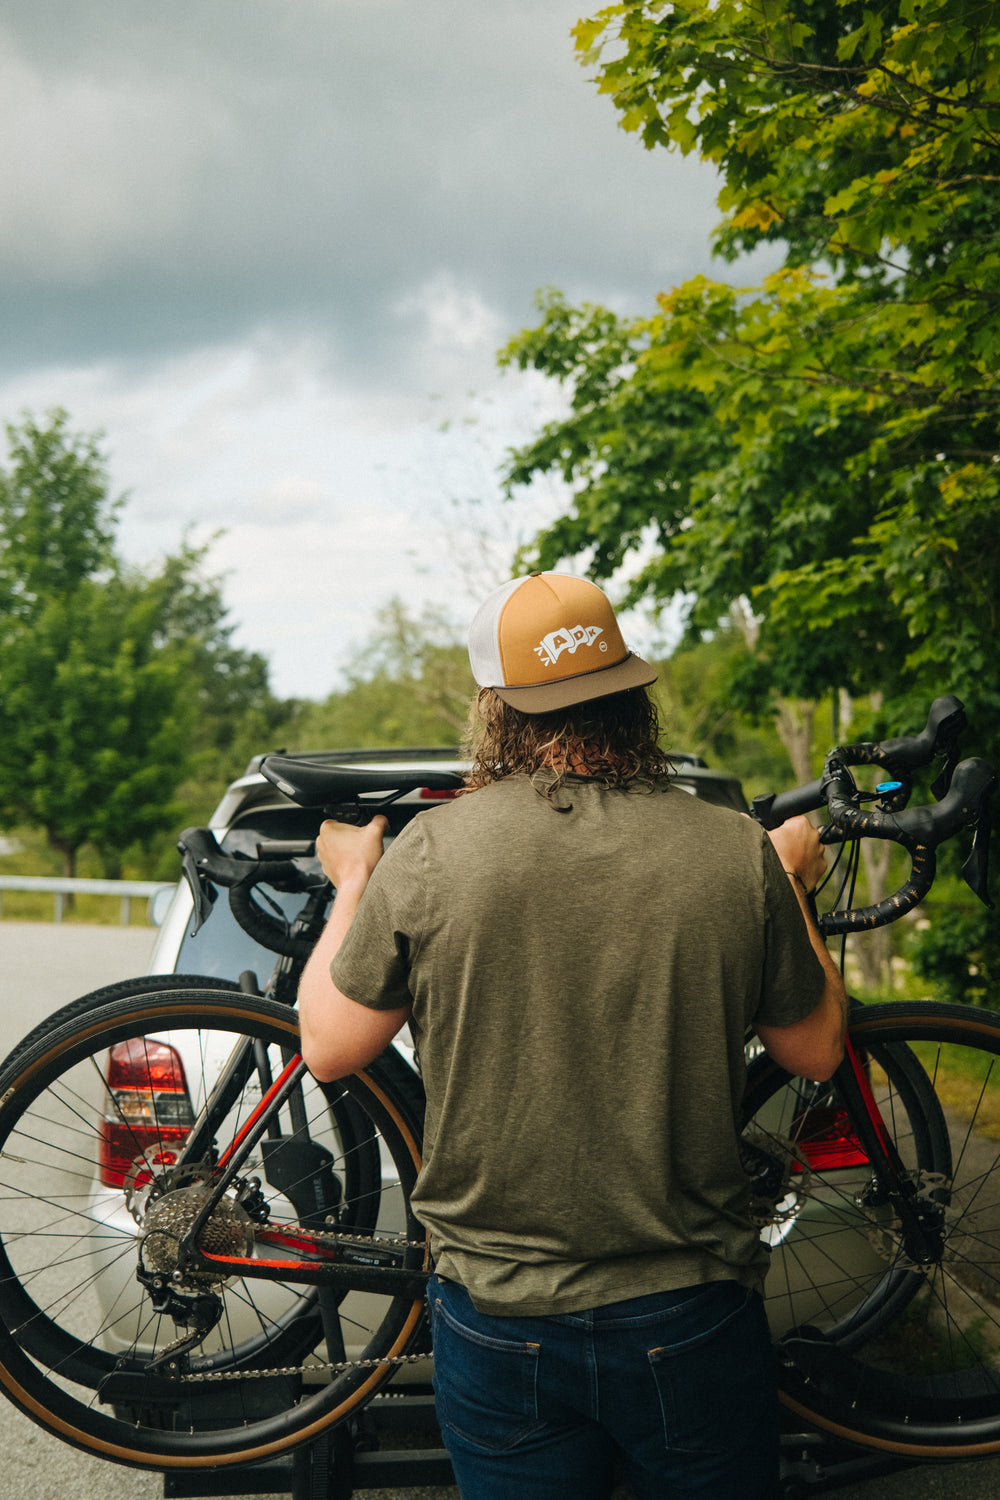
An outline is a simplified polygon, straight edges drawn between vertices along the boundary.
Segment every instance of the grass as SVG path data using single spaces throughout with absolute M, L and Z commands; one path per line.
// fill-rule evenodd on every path
M 992 1367 L 996 1356 L 995 1339 L 990 1337 L 991 1323 L 985 1314 L 973 1317 L 961 1328 L 947 1318 L 928 1289 L 920 1292 L 883 1334 L 867 1347 L 862 1359 L 875 1368 L 904 1373 L 908 1376 L 931 1376 Z
M 934 1082 L 935 1090 L 941 1102 L 967 1122 L 975 1118 L 977 1134 L 1000 1141 L 1000 1058 L 971 1047 L 950 1046 L 940 1049 L 930 1042 L 909 1044 Z M 927 980 L 914 975 L 907 964 L 896 971 L 893 992 L 889 995 L 853 990 L 854 995 L 864 1003 L 932 1001 L 944 998 L 929 991 Z M 983 1010 L 984 1017 L 994 1015 L 993 1011 Z
M 975 1119 L 976 1134 L 992 1140 L 1000 1139 L 1000 1059 L 972 1048 L 952 1047 L 939 1051 L 936 1043 L 910 1043 L 912 1050 L 916 1053 L 932 1081 L 938 1098 L 943 1105 L 968 1123 Z
M 61 860 L 36 829 L 17 829 L 0 837 L 0 876 L 58 877 L 64 873 Z M 50 923 L 56 920 L 56 898 L 53 893 L 42 891 L 4 891 L 0 892 L 0 927 L 3 920 Z M 64 897 L 63 922 L 120 927 L 122 896 L 115 894 L 106 896 L 76 893 L 72 899 Z M 76 873 L 84 878 L 101 878 L 105 874 L 92 850 L 85 849 L 81 852 Z M 149 926 L 146 898 L 132 897 L 130 906 L 129 926 Z M 123 873 L 126 878 L 156 879 L 157 875 L 150 870 L 149 864 L 127 860 Z M 178 861 L 163 881 L 168 883 L 179 875 Z
M 3 890 L 0 894 L 0 927 L 3 921 L 23 921 L 49 923 L 55 921 L 55 898 L 51 893 L 11 891 Z M 121 926 L 121 896 L 75 895 L 72 910 L 67 902 L 63 917 L 64 922 L 96 925 Z M 129 926 L 148 926 L 147 900 L 140 897 L 132 897 Z

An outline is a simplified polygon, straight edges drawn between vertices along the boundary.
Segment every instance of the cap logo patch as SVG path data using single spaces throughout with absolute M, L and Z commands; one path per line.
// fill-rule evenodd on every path
M 578 625 L 574 627 L 563 627 L 548 633 L 534 649 L 546 666 L 553 666 L 565 652 L 575 653 L 579 646 L 590 646 L 603 632 L 602 627 L 585 627 Z M 599 650 L 606 651 L 608 643 L 601 641 Z

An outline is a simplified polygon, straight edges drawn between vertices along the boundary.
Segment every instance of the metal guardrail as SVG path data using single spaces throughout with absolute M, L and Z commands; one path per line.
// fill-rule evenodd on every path
M 58 923 L 64 919 L 67 895 L 88 894 L 119 896 L 121 903 L 121 925 L 129 925 L 132 899 L 150 899 L 162 890 L 173 890 L 173 883 L 158 881 L 118 880 L 36 876 L 0 876 L 0 916 L 2 916 L 3 891 L 39 891 L 51 893 L 54 899 L 54 921 Z

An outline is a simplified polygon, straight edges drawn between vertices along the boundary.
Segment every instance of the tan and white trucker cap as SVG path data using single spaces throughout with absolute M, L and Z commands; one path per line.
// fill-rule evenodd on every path
M 556 710 L 654 682 L 657 671 L 626 648 L 610 601 L 599 587 L 587 580 L 559 573 L 537 573 L 510 581 L 494 591 L 477 611 L 470 628 L 469 651 L 472 673 L 480 687 L 492 687 L 505 702 L 529 714 Z

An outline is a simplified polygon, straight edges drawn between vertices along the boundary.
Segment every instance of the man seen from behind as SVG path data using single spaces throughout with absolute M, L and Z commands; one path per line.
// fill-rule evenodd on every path
M 416 1040 L 427 1098 L 424 1165 L 411 1201 L 428 1232 L 436 1266 L 430 1285 L 437 1411 L 463 1500 L 607 1500 L 621 1470 L 635 1499 L 771 1500 L 778 1487 L 778 1426 L 770 1341 L 760 1293 L 769 1255 L 750 1219 L 737 1130 L 748 1028 L 783 1068 L 814 1080 L 830 1077 L 842 1055 L 847 997 L 805 900 L 825 868 L 817 831 L 797 818 L 768 836 L 752 820 L 693 798 L 674 783 L 648 690 L 656 672 L 627 649 L 609 600 L 593 583 L 545 572 L 510 581 L 488 597 L 470 627 L 470 660 L 478 685 L 469 791 L 409 823 L 382 859 L 384 818 L 360 828 L 324 823 L 318 850 L 338 897 L 299 989 L 304 1058 L 319 1079 L 341 1078 L 375 1058 L 408 1020 Z

